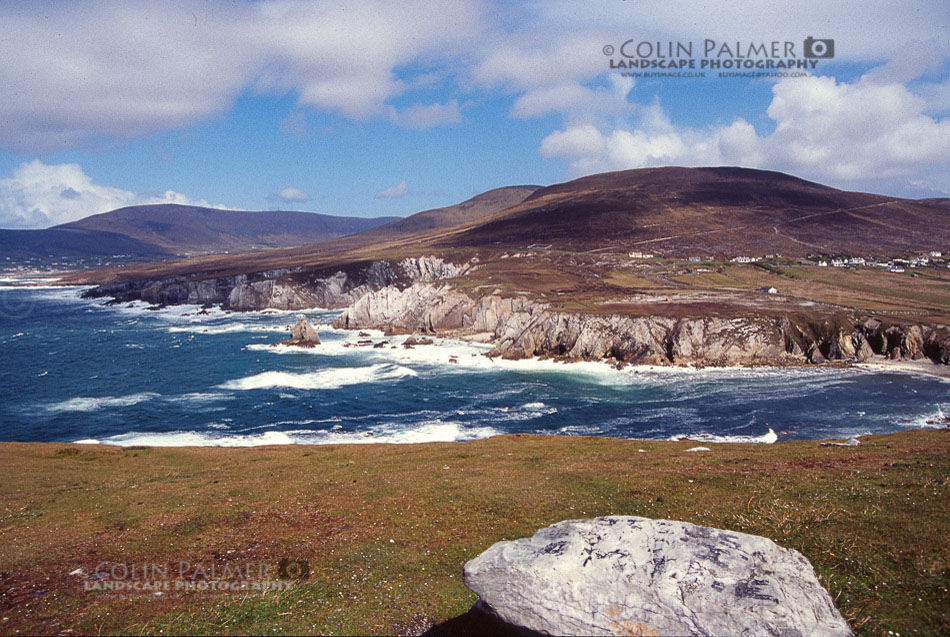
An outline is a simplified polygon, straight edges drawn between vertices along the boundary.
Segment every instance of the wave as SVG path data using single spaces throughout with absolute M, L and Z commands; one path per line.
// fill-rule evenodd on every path
M 277 388 L 308 389 L 334 389 L 350 385 L 368 383 L 417 376 L 417 372 L 407 367 L 389 364 L 378 364 L 366 367 L 329 369 L 315 372 L 297 373 L 277 371 L 269 371 L 224 383 L 219 387 L 230 390 L 247 390 Z
M 99 439 L 84 439 L 75 441 L 76 444 L 100 444 L 124 446 L 141 446 L 174 447 L 192 446 L 251 447 L 273 445 L 308 444 L 410 444 L 430 442 L 454 442 L 478 439 L 496 435 L 501 432 L 489 427 L 465 427 L 456 422 L 435 420 L 420 423 L 415 426 L 391 425 L 360 432 L 347 432 L 336 429 L 329 431 L 319 431 L 306 429 L 286 431 L 269 430 L 258 434 L 237 434 L 231 435 L 215 432 L 180 431 L 159 433 L 143 432 L 132 432 Z
M 46 405 L 45 409 L 50 412 L 92 412 L 110 408 L 131 406 L 151 400 L 160 400 L 180 404 L 184 403 L 193 408 L 199 408 L 204 405 L 234 398 L 233 394 L 222 392 L 193 392 L 180 395 L 166 396 L 153 392 L 142 392 L 123 396 L 85 397 L 75 397 L 67 400 Z
M 57 290 L 62 289 L 66 286 L 57 285 L 37 284 L 30 284 L 25 283 L 21 284 L 0 284 L 0 291 L 5 290 Z
M 780 378 L 787 382 L 806 383 L 817 380 L 825 384 L 840 379 L 852 370 L 803 370 L 774 367 L 747 368 L 743 367 L 709 368 L 697 369 L 693 367 L 638 365 L 618 370 L 608 362 L 592 361 L 562 362 L 549 359 L 534 358 L 517 360 L 490 358 L 484 355 L 491 351 L 493 345 L 453 339 L 433 338 L 433 345 L 419 345 L 407 350 L 403 345 L 410 336 L 386 337 L 378 330 L 362 330 L 370 336 L 357 337 L 354 330 L 344 330 L 321 324 L 317 330 L 322 334 L 336 332 L 344 334 L 344 338 L 327 339 L 319 347 L 307 348 L 261 344 L 250 344 L 245 347 L 251 351 L 265 351 L 275 354 L 305 354 L 321 356 L 356 355 L 371 361 L 386 360 L 401 364 L 413 364 L 439 367 L 440 372 L 486 372 L 507 371 L 524 373 L 555 374 L 569 376 L 574 380 L 609 386 L 652 385 L 667 385 L 672 378 L 704 379 L 714 382 L 729 379 L 746 380 L 750 378 Z M 371 345 L 359 346 L 358 341 L 373 340 L 375 345 L 386 341 L 386 346 L 376 348 Z
M 924 414 L 906 421 L 899 423 L 902 427 L 909 428 L 920 428 L 941 429 L 950 428 L 950 421 L 946 411 L 950 411 L 950 404 L 938 404 L 933 412 L 928 414 Z
M 45 406 L 48 412 L 93 412 L 104 408 L 129 406 L 141 403 L 155 398 L 160 395 L 149 391 L 125 396 L 87 397 L 77 397 Z
M 222 334 L 246 332 L 274 332 L 285 333 L 289 332 L 289 327 L 283 326 L 239 322 L 219 325 L 207 325 L 200 323 L 186 325 L 168 326 L 167 331 L 173 333 L 188 333 L 218 335 Z
M 770 427 L 768 433 L 759 436 L 747 435 L 716 435 L 703 432 L 687 434 L 680 434 L 669 437 L 668 440 L 675 441 L 685 440 L 718 443 L 754 443 L 771 444 L 777 442 L 778 436 Z
M 225 435 L 188 431 L 178 431 L 174 432 L 132 432 L 99 439 L 91 439 L 77 440 L 76 444 L 101 444 L 123 446 L 179 447 L 192 446 L 204 447 L 209 446 L 240 447 L 275 445 L 288 445 L 294 443 L 293 439 L 285 433 L 277 431 L 268 431 L 261 434 L 239 435 Z

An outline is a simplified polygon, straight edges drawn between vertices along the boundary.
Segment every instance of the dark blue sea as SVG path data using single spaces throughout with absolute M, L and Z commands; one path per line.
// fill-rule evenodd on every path
M 435 345 L 404 349 L 404 337 L 386 338 L 374 332 L 371 339 L 389 343 L 382 347 L 357 347 L 358 333 L 327 327 L 336 311 L 233 313 L 182 306 L 153 311 L 143 304 L 106 305 L 105 301 L 80 299 L 80 289 L 22 289 L 7 280 L 0 285 L 0 441 L 78 441 L 125 445 L 253 445 L 298 443 L 411 442 L 468 440 L 511 432 L 663 439 L 688 436 L 713 441 L 759 441 L 835 438 L 929 426 L 950 410 L 950 382 L 920 375 L 852 369 L 703 369 L 629 368 L 619 371 L 601 363 L 563 364 L 546 361 L 493 361 L 482 355 L 488 346 L 437 340 Z M 288 337 L 288 327 L 301 314 L 318 323 L 323 344 L 313 350 L 269 346 Z

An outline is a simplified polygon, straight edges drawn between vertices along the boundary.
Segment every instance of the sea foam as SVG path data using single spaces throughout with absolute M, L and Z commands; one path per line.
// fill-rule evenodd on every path
M 123 446 L 181 447 L 188 446 L 254 447 L 272 445 L 307 444 L 371 444 L 375 443 L 408 444 L 431 442 L 453 442 L 471 440 L 497 435 L 499 431 L 489 427 L 465 427 L 456 422 L 433 420 L 411 425 L 382 425 L 366 431 L 350 432 L 334 429 L 327 431 L 303 429 L 286 431 L 270 430 L 255 434 L 225 434 L 217 431 L 211 432 L 178 431 L 172 432 L 134 432 L 98 439 L 76 440 L 75 444 L 101 444 Z
M 159 394 L 146 392 L 123 396 L 89 397 L 77 397 L 45 406 L 47 410 L 53 412 L 93 412 L 104 408 L 132 406 L 150 400 L 159 396 Z
M 675 441 L 684 440 L 699 441 L 717 443 L 756 443 L 771 444 L 777 442 L 778 436 L 770 427 L 768 433 L 759 436 L 745 435 L 717 435 L 701 432 L 702 433 L 680 434 L 672 436 L 668 440 Z
M 248 390 L 278 388 L 307 389 L 334 389 L 351 385 L 418 376 L 417 372 L 407 367 L 389 364 L 378 364 L 366 367 L 329 369 L 315 372 L 296 373 L 279 371 L 269 371 L 223 383 L 220 388 L 232 390 Z

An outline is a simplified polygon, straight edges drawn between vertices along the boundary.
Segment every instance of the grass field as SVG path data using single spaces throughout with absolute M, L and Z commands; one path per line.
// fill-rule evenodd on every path
M 0 444 L 0 633 L 375 633 L 404 633 L 465 614 L 475 598 L 461 583 L 462 564 L 498 540 L 520 537 L 559 520 L 622 513 L 680 520 L 766 536 L 806 555 L 859 635 L 950 633 L 950 431 L 921 430 L 865 438 L 859 447 L 820 447 L 817 442 L 713 445 L 708 453 L 683 453 L 695 443 L 507 435 L 468 443 L 266 447 L 249 449 L 123 448 L 58 444 Z M 307 560 L 312 575 L 283 592 L 218 596 L 198 591 L 129 595 L 84 590 L 86 580 L 68 573 L 127 565 L 191 563 L 224 567 L 263 562 L 273 569 L 281 559 Z

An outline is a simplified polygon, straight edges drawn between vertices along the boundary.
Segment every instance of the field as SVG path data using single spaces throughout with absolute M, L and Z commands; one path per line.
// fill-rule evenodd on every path
M 535 251 L 502 258 L 498 253 L 482 260 L 482 266 L 454 283 L 456 287 L 474 295 L 497 290 L 506 294 L 526 294 L 567 311 L 656 316 L 732 316 L 801 314 L 815 316 L 849 314 L 861 317 L 875 316 L 896 321 L 933 322 L 943 324 L 950 322 L 950 268 L 920 268 L 897 274 L 874 268 L 834 268 L 803 264 L 779 258 L 754 264 L 736 264 L 718 261 L 693 263 L 680 259 L 631 260 L 620 254 Z M 771 296 L 759 290 L 773 286 L 779 293 Z M 460 259 L 465 254 L 449 254 L 445 257 Z
M 447 620 L 453 630 L 469 628 L 467 612 L 475 597 L 461 584 L 462 565 L 496 541 L 532 534 L 537 528 L 565 519 L 622 513 L 680 520 L 766 536 L 807 555 L 843 613 L 860 635 L 950 633 L 950 436 L 948 430 L 920 430 L 865 438 L 859 447 L 823 447 L 814 441 L 712 446 L 708 453 L 683 453 L 695 443 L 538 436 L 504 436 L 467 443 L 267 447 L 250 449 L 124 448 L 59 444 L 7 443 L 0 445 L 0 633 L 367 633 L 413 633 Z M 186 562 L 221 567 L 263 563 L 272 569 L 284 558 L 307 561 L 311 575 L 281 593 L 216 595 L 199 591 L 118 595 L 85 589 L 86 575 L 120 566 Z

